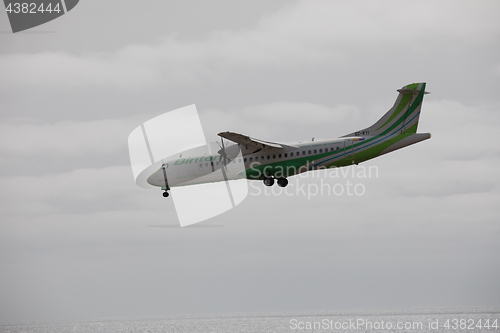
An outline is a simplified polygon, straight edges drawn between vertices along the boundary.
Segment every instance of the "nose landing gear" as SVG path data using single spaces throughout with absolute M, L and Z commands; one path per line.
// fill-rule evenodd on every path
M 163 192 L 163 197 L 167 198 L 169 196 L 169 192 L 168 191 L 164 191 L 166 192 Z

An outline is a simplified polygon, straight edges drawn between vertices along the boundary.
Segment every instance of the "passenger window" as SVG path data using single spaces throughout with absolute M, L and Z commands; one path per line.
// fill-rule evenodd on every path
M 259 159 L 258 155 L 257 157 L 256 155 L 255 160 L 258 161 Z
M 293 151 L 292 153 L 291 151 L 290 156 L 293 157 L 294 155 Z
M 311 150 L 309 150 L 308 152 L 309 156 L 311 154 Z
M 284 157 L 287 158 L 288 156 L 287 152 L 286 154 L 285 152 Z
M 333 146 L 330 150 L 331 151 L 335 150 L 334 149 Z
M 247 158 L 244 158 L 244 162 L 248 161 L 247 160 Z
M 277 158 L 276 157 L 276 155 L 273 155 L 273 159 Z
M 314 153 L 315 154 L 317 154 L 317 150 L 315 148 Z
M 201 162 L 199 166 L 201 169 L 203 166 L 203 164 Z
M 304 151 L 302 151 L 302 155 L 306 155 L 306 152 Z
M 321 149 L 320 148 L 319 153 L 322 153 L 323 151 L 323 149 Z
M 267 155 L 267 159 L 269 160 L 270 159 L 270 155 Z
M 339 147 L 336 147 L 336 150 L 339 150 Z

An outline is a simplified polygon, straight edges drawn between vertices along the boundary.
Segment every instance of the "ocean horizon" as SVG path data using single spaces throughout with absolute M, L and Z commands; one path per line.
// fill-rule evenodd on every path
M 195 333 L 220 332 L 244 333 L 251 332 L 500 332 L 500 308 L 482 307 L 473 308 L 427 308 L 405 309 L 367 310 L 337 310 L 333 311 L 323 310 L 310 311 L 227 313 L 203 314 L 187 314 L 139 317 L 113 317 L 86 319 L 42 321 L 31 321 L 4 323 L 0 324 L 0 333 L 26 333 L 35 332 L 39 333 L 60 332 L 88 333 L 101 332 L 146 332 L 150 333 L 161 332 Z

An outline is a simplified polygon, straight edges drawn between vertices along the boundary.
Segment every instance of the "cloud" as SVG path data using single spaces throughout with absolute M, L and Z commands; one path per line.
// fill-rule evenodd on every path
M 236 132 L 264 140 L 276 140 L 283 143 L 311 139 L 311 135 L 318 139 L 322 137 L 325 139 L 347 134 L 346 128 L 355 129 L 360 116 L 357 108 L 349 105 L 338 105 L 331 107 L 312 103 L 290 102 L 277 102 L 265 104 L 249 106 L 239 109 L 224 111 L 211 109 L 200 114 L 205 133 L 209 141 L 219 139 L 215 134 L 224 131 Z
M 33 54 L 15 53 L 0 55 L 0 104 L 6 115 L 0 125 L 1 176 L 0 181 L 0 259 L 4 273 L 0 321 L 151 314 L 186 312 L 307 309 L 319 308 L 378 307 L 498 305 L 498 247 L 498 225 L 500 189 L 499 148 L 494 136 L 500 123 L 494 77 L 499 30 L 498 1 L 382 2 L 298 1 L 264 18 L 250 30 L 207 32 L 203 38 L 192 40 L 170 34 L 154 45 L 135 44 L 104 53 L 42 51 Z M 379 178 L 351 179 L 366 186 L 365 196 L 322 196 L 250 195 L 240 206 L 208 222 L 225 228 L 148 228 L 178 224 L 172 200 L 162 198 L 160 189 L 147 191 L 135 186 L 127 154 L 127 136 L 134 127 L 158 114 L 128 117 L 149 110 L 170 109 L 197 102 L 207 138 L 216 139 L 218 131 L 236 131 L 262 139 L 284 143 L 336 137 L 373 124 L 393 104 L 397 89 L 418 77 L 433 83 L 424 102 L 418 132 L 432 132 L 432 139 L 361 164 L 378 167 Z M 298 179 L 302 184 L 343 183 L 346 179 L 312 178 Z M 55 50 L 44 44 L 30 48 Z M 21 118 L 29 114 L 44 121 Z M 95 36 L 104 45 L 107 37 Z
M 416 41 L 439 39 L 451 39 L 474 43 L 478 41 L 494 40 L 500 31 L 500 24 L 495 17 L 495 12 L 500 9 L 500 5 L 494 1 L 486 1 L 471 3 L 467 1 L 446 1 L 438 3 L 431 1 L 407 2 L 381 1 L 376 2 L 356 1 L 343 2 L 321 1 L 300 1 L 296 5 L 277 14 L 266 18 L 262 21 L 260 27 L 264 30 L 283 36 L 294 36 L 296 40 L 306 42 L 313 45 L 326 45 L 336 43 L 342 45 L 391 44 L 396 43 L 406 46 Z M 469 24 L 464 24 L 465 19 Z
M 500 179 L 500 175 L 495 165 L 500 158 L 499 146 L 491 140 L 485 140 L 484 131 L 492 131 L 500 125 L 500 118 L 488 108 L 468 106 L 452 101 L 425 101 L 420 120 L 420 133 L 429 130 L 435 133 L 430 140 L 370 161 L 368 165 L 383 166 L 383 170 L 392 170 L 390 175 L 385 174 L 379 179 L 367 181 L 384 188 L 392 195 L 407 197 L 442 197 L 480 193 L 497 193 L 500 187 L 496 179 Z M 120 208 L 127 199 L 122 193 L 138 194 L 142 191 L 135 187 L 129 165 L 104 168 L 84 169 L 80 168 L 57 174 L 16 176 L 1 179 L 2 195 L 2 212 L 9 214 L 45 214 L 63 211 L 78 212 L 85 210 Z M 287 143 L 310 139 L 309 135 L 316 136 L 316 139 L 337 137 L 358 128 L 371 125 L 362 119 L 369 118 L 366 111 L 362 113 L 353 106 L 343 105 L 332 107 L 308 103 L 279 102 L 247 107 L 229 112 L 211 110 L 199 113 L 208 139 L 220 139 L 214 135 L 223 130 L 240 132 L 261 139 Z M 61 159 L 71 159 L 80 156 L 88 158 L 112 154 L 126 154 L 126 139 L 131 130 L 146 120 L 136 118 L 114 119 L 86 122 L 61 122 L 50 124 L 9 125 L 3 124 L 0 151 L 6 156 L 10 155 L 37 160 L 51 155 Z M 373 118 L 373 122 L 384 114 L 382 112 Z M 27 145 L 18 145 L 17 141 L 24 141 Z
M 49 88 L 56 87 L 67 89 L 82 87 L 96 87 L 111 86 L 123 88 L 136 88 L 157 80 L 157 73 L 150 67 L 134 63 L 134 58 L 126 59 L 109 55 L 102 55 L 90 54 L 82 57 L 61 52 L 46 52 L 34 54 L 10 54 L 0 56 L 0 72 L 4 75 L 3 87 L 22 86 L 27 88 L 32 86 Z
M 500 145 L 494 140 L 490 139 L 491 135 L 500 124 L 500 117 L 494 104 L 490 105 L 479 104 L 475 105 L 466 105 L 457 101 L 445 100 L 436 100 L 428 102 L 425 100 L 422 108 L 422 114 L 420 120 L 419 130 L 425 130 L 431 132 L 434 136 L 430 139 L 435 142 L 435 149 L 432 153 L 436 159 L 445 160 L 454 160 L 458 161 L 483 159 L 484 160 L 496 159 L 500 157 Z
M 63 121 L 52 123 L 45 123 L 14 120 L 0 124 L 0 154 L 7 156 L 21 156 L 37 158 L 55 156 L 67 158 L 79 156 L 93 156 L 114 153 L 127 149 L 127 138 L 131 131 L 154 115 L 141 115 L 119 119 L 105 119 L 90 121 Z
M 5 157 L 9 156 L 43 158 L 55 157 L 72 158 L 83 156 L 92 157 L 118 153 L 127 150 L 127 138 L 131 131 L 142 123 L 159 114 L 142 115 L 117 119 L 105 119 L 89 121 L 61 121 L 53 123 L 49 123 L 23 119 L 11 119 L 0 124 L 0 153 Z M 333 107 L 310 103 L 290 102 L 276 102 L 228 110 L 214 109 L 198 111 L 206 137 L 210 140 L 220 139 L 216 134 L 222 131 L 234 131 L 259 138 L 266 139 L 295 141 L 305 139 L 303 136 L 317 135 L 329 138 L 347 133 L 346 127 L 352 130 L 360 126 L 359 122 L 360 114 L 356 107 L 347 105 L 337 105 Z M 296 119 L 301 119 L 299 124 Z
M 22 216 L 27 215 L 31 216 L 66 213 L 79 214 L 84 214 L 106 211 L 123 210 L 125 206 L 131 209 L 138 209 L 137 205 L 152 208 L 141 196 L 148 195 L 146 191 L 136 187 L 130 165 L 101 168 L 87 169 L 77 169 L 67 172 L 56 174 L 7 177 L 0 178 L 0 183 L 2 190 L 0 194 L 1 199 L 0 212 L 1 216 Z
M 48 52 L 32 54 L 5 54 L 0 57 L 0 71 L 3 77 L 1 87 L 6 88 L 15 86 L 26 87 L 32 86 L 69 88 L 88 87 L 113 87 L 132 89 L 160 84 L 192 84 L 204 77 L 225 75 L 234 69 L 243 68 L 275 68 L 290 69 L 298 66 L 341 65 L 349 61 L 349 55 L 359 52 L 360 47 L 372 46 L 377 47 L 419 48 L 419 45 L 455 41 L 474 44 L 495 41 L 500 33 L 500 25 L 495 14 L 500 10 L 500 5 L 497 1 L 470 2 L 466 1 L 431 2 L 397 2 L 389 1 L 375 2 L 299 1 L 294 5 L 263 18 L 255 28 L 238 31 L 213 31 L 202 40 L 182 40 L 175 35 L 169 35 L 156 45 L 130 45 L 111 53 L 92 53 L 79 56 L 62 52 Z

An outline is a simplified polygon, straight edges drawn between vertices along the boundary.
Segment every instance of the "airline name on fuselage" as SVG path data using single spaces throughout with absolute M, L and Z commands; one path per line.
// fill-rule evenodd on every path
M 189 164 L 195 162 L 193 163 L 202 162 L 210 162 L 214 160 L 219 156 L 217 155 L 215 156 L 206 156 L 195 158 L 185 158 L 177 159 L 174 164 L 175 165 Z

